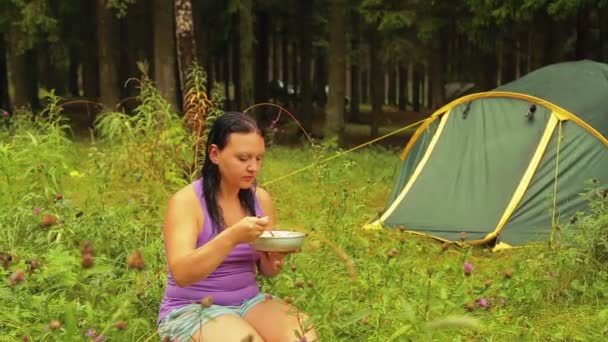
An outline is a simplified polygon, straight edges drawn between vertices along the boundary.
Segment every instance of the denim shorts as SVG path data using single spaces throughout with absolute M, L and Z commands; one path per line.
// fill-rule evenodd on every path
M 237 306 L 232 306 L 212 305 L 208 308 L 204 308 L 199 304 L 191 304 L 171 311 L 158 325 L 158 333 L 161 340 L 168 337 L 173 341 L 189 341 L 193 335 L 197 333 L 204 324 L 216 317 L 224 315 L 234 315 L 243 318 L 248 311 L 261 302 L 265 301 L 266 297 L 265 293 L 258 293 L 257 295 Z

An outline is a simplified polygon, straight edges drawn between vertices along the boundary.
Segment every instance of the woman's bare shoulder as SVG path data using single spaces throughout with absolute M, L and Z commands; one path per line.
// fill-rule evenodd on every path
M 200 208 L 200 202 L 197 196 L 196 192 L 194 188 L 194 184 L 188 184 L 174 193 L 168 200 L 168 210 L 173 211 L 178 211 L 183 214 L 190 213 L 196 214 L 201 210 L 197 210 Z

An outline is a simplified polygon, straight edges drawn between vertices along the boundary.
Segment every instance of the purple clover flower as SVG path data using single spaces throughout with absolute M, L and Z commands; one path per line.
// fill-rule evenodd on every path
M 463 270 L 465 274 L 466 275 L 470 275 L 473 271 L 474 268 L 472 264 L 468 262 L 464 262 L 463 266 Z
M 490 304 L 488 300 L 484 298 L 480 298 L 477 302 L 477 304 L 481 307 L 485 308 L 489 308 L 490 306 Z
M 36 207 L 33 209 L 33 213 L 36 215 L 40 214 L 42 211 L 42 209 L 38 207 Z
M 6 117 L 10 116 L 10 113 L 9 112 L 4 110 L 0 110 L 2 116 Z
M 104 342 L 106 339 L 107 338 L 103 335 L 101 334 L 97 336 L 93 339 L 93 342 Z
M 97 334 L 96 333 L 95 329 L 88 329 L 85 334 L 85 336 L 89 337 L 93 337 Z

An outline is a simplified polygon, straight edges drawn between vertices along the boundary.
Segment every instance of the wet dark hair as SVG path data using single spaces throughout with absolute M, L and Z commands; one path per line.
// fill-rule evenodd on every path
M 220 151 L 225 148 L 231 133 L 256 133 L 264 138 L 264 133 L 259 127 L 254 119 L 244 113 L 236 112 L 227 112 L 216 119 L 212 126 L 206 141 L 206 154 L 201 173 L 203 180 L 202 184 L 203 190 L 203 194 L 210 217 L 212 221 L 212 228 L 213 234 L 217 234 L 226 227 L 222 211 L 218 204 L 217 200 L 221 179 L 219 167 L 210 160 L 209 155 L 210 146 L 215 143 Z M 249 215 L 255 215 L 255 208 L 254 203 L 255 190 L 249 189 L 240 189 L 238 195 L 241 206 Z

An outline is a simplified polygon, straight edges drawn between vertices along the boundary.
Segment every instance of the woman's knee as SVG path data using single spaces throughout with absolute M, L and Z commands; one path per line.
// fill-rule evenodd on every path
M 264 342 L 263 340 L 252 326 L 244 320 L 237 316 L 233 315 L 223 315 L 211 319 L 204 323 L 197 332 L 192 335 L 189 341 L 200 342 L 230 341 L 245 342 Z

